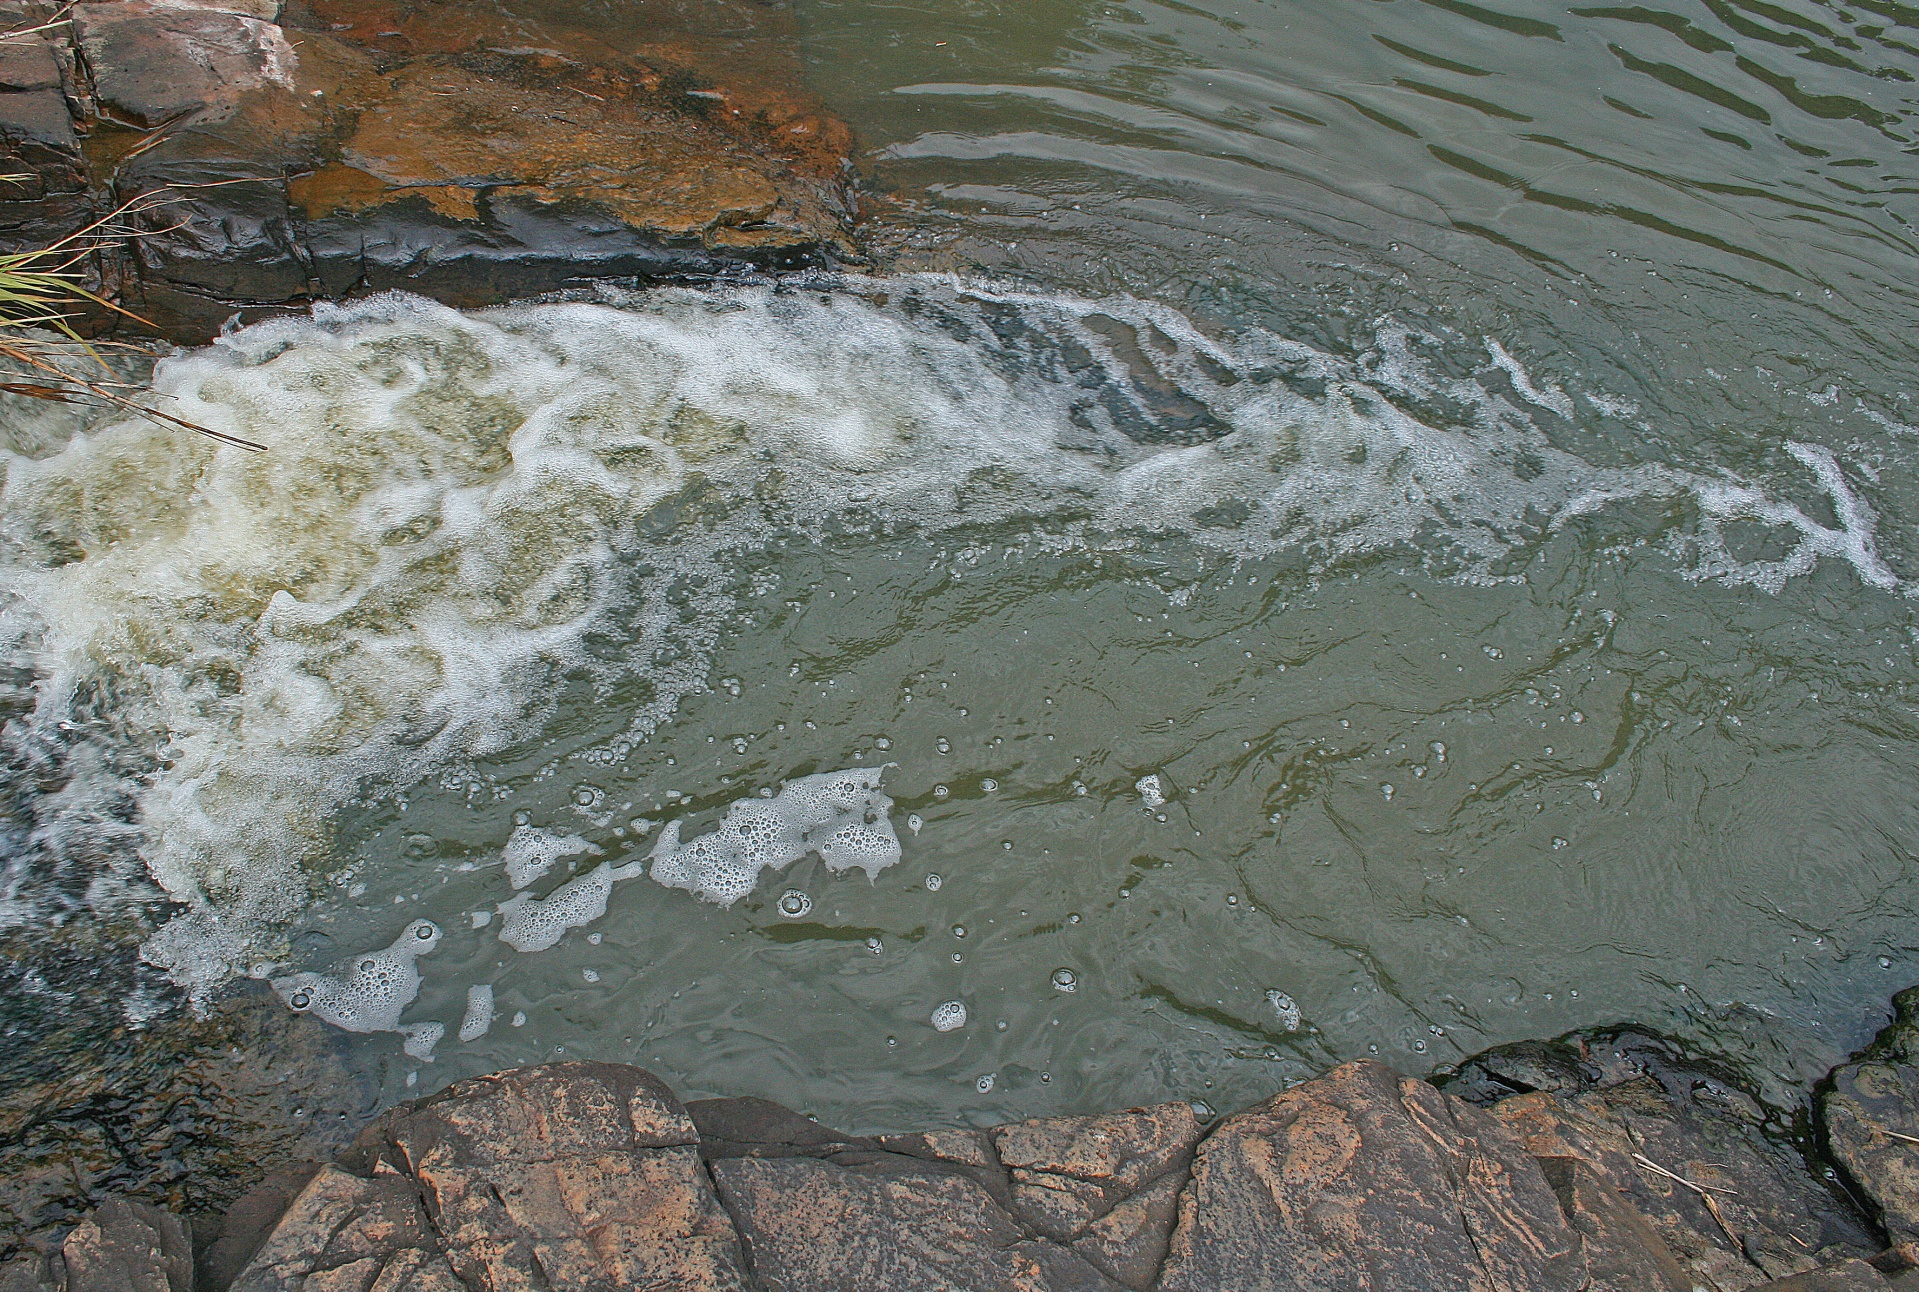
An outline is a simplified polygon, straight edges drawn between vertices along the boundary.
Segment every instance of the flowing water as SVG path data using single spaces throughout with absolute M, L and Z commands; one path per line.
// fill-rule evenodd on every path
M 703 291 L 611 292 L 472 315 L 393 297 L 258 326 L 159 364 L 153 381 L 177 415 L 271 445 L 254 457 L 142 425 L 9 407 L 4 517 L 10 787 L 3 921 L 18 932 L 99 916 L 143 919 L 146 970 L 206 1001 L 250 977 L 338 1025 L 350 1058 L 390 1100 L 509 1064 L 565 1055 L 640 1062 L 688 1095 L 763 1093 L 853 1130 L 973 1122 L 1182 1097 L 1228 1110 L 1355 1055 L 1424 1073 L 1491 1044 L 1624 1020 L 1668 1030 L 1728 1059 L 1780 1105 L 1868 1034 L 1885 995 L 1917 978 L 1919 411 L 1911 409 L 1918 11 L 1902 4 L 1690 0 L 1660 8 L 1453 0 L 956 4 L 808 0 L 800 8 L 813 84 L 863 134 L 882 273 Z M 129 976 L 129 1016 L 155 1011 L 167 993 Z

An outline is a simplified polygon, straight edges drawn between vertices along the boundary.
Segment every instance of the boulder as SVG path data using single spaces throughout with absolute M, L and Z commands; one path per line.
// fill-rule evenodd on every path
M 737 1238 L 701 1167 L 696 1128 L 668 1087 L 640 1069 L 608 1064 L 565 1062 L 464 1082 L 376 1123 L 359 1146 L 376 1173 L 385 1165 L 416 1182 L 453 1273 L 468 1286 L 499 1288 L 552 1286 L 578 1290 L 666 1286 L 697 1292 L 727 1292 L 748 1287 Z
M 1521 1292 L 1570 1292 L 1587 1287 L 1588 1273 L 1580 1244 L 1539 1164 L 1493 1115 L 1372 1062 L 1357 1061 L 1226 1119 L 1200 1144 L 1159 1285 L 1163 1292 L 1257 1292 L 1348 1287 L 1419 1292 L 1437 1288 Z
M 1919 987 L 1900 992 L 1893 1000 L 1895 1017 L 1868 1048 L 1849 1063 L 1835 1070 L 1818 1104 L 1822 1129 L 1831 1155 L 1877 1209 L 1889 1237 L 1896 1243 L 1919 1240 Z
M 194 1271 L 190 1236 L 181 1218 L 159 1208 L 126 1199 L 112 1199 L 103 1204 L 71 1231 L 61 1248 L 67 1292 L 193 1292 Z

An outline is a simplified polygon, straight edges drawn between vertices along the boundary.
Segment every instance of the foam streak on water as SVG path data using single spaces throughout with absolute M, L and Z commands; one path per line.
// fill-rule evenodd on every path
M 1529 376 L 1508 342 L 1486 341 L 1476 374 L 1442 376 L 1428 356 L 1457 343 L 1380 323 L 1373 348 L 1349 362 L 1257 330 L 1214 336 L 1171 309 L 1133 300 L 1078 300 L 924 278 L 649 295 L 464 314 L 398 295 L 259 325 L 160 364 L 154 384 L 173 414 L 271 447 L 253 456 L 137 421 L 103 421 L 55 451 L 7 459 L 0 636 L 36 676 L 36 706 L 9 739 L 58 738 L 69 759 L 97 764 L 73 792 L 134 803 L 149 877 L 180 906 L 145 954 L 197 993 L 282 953 L 276 934 L 302 910 L 327 856 L 330 816 L 356 795 L 400 792 L 435 766 L 504 749 L 537 733 L 563 673 L 642 687 L 629 736 L 643 738 L 695 690 L 744 578 L 738 559 L 777 535 L 851 524 L 926 532 L 1030 516 L 1055 516 L 1051 532 L 1090 546 L 1173 532 L 1237 557 L 1299 548 L 1315 566 L 1392 547 L 1416 552 L 1438 575 L 1504 579 L 1504 561 L 1575 518 L 1629 499 L 1688 499 L 1698 523 L 1666 535 L 1689 575 L 1773 587 L 1831 557 L 1876 588 L 1908 590 L 1877 553 L 1873 513 L 1830 449 L 1794 443 L 1789 453 L 1831 501 L 1835 525 L 1820 524 L 1761 482 L 1662 464 L 1597 467 L 1555 446 L 1555 426 L 1582 416 L 1598 426 L 1620 402 Z M 1786 555 L 1763 563 L 1734 560 L 1718 527 L 1738 518 L 1778 530 Z M 15 867 L 3 919 L 38 919 L 46 899 Z M 580 849 L 563 840 L 524 840 L 523 878 Z M 126 829 L 94 802 L 47 828 Z

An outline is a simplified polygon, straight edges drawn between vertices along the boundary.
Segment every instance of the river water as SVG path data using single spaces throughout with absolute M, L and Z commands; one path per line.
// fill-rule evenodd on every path
M 4 916 L 17 938 L 85 914 L 141 921 L 146 980 L 103 965 L 134 1017 L 253 978 L 338 1023 L 346 1054 L 389 1101 L 504 1065 L 566 1055 L 643 1063 L 690 1096 L 762 1093 L 852 1130 L 974 1123 L 1183 1097 L 1226 1111 L 1357 1055 L 1423 1074 L 1494 1043 L 1631 1020 L 1720 1054 L 1781 1106 L 1870 1033 L 1887 994 L 1919 977 L 1914 875 L 1919 466 L 1912 295 L 1919 9 L 1795 0 L 1572 8 L 1513 0 L 889 4 L 804 0 L 808 75 L 864 140 L 876 261 L 872 274 L 724 290 L 618 293 L 469 315 L 398 297 L 259 326 L 157 368 L 177 415 L 271 445 L 254 458 L 144 426 L 10 407 L 5 517 L 11 811 Z M 825 783 L 854 787 L 807 818 Z

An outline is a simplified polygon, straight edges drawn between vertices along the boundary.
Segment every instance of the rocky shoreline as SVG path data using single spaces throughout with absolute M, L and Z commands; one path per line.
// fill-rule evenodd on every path
M 376 1117 L 334 1162 L 282 1164 L 222 1215 L 185 1218 L 145 1202 L 113 1198 L 60 1237 L 0 1268 L 0 1292 L 387 1292 L 391 1289 L 634 1288 L 721 1292 L 1253 1292 L 1303 1289 L 1484 1289 L 1488 1292 L 1864 1292 L 1919 1287 L 1919 987 L 1896 997 L 1894 1022 L 1815 1091 L 1813 1128 L 1796 1140 L 1733 1082 L 1660 1037 L 1629 1030 L 1491 1050 L 1435 1084 L 1355 1061 L 1209 1124 L 1187 1103 L 995 1126 L 870 1137 L 846 1136 L 762 1098 L 680 1101 L 660 1079 L 635 1067 L 587 1062 L 553 1063 L 466 1081 Z
M 0 252 L 43 246 L 133 203 L 123 218 L 138 234 L 91 257 L 93 286 L 155 324 L 168 341 L 203 344 L 227 324 L 398 287 L 468 308 L 608 280 L 652 282 L 827 265 L 853 257 L 852 132 L 803 87 L 792 5 L 781 0 L 635 0 L 613 13 L 586 0 L 95 0 L 65 7 L 48 0 L 0 0 L 0 56 Z M 99 311 L 93 330 L 133 325 Z

